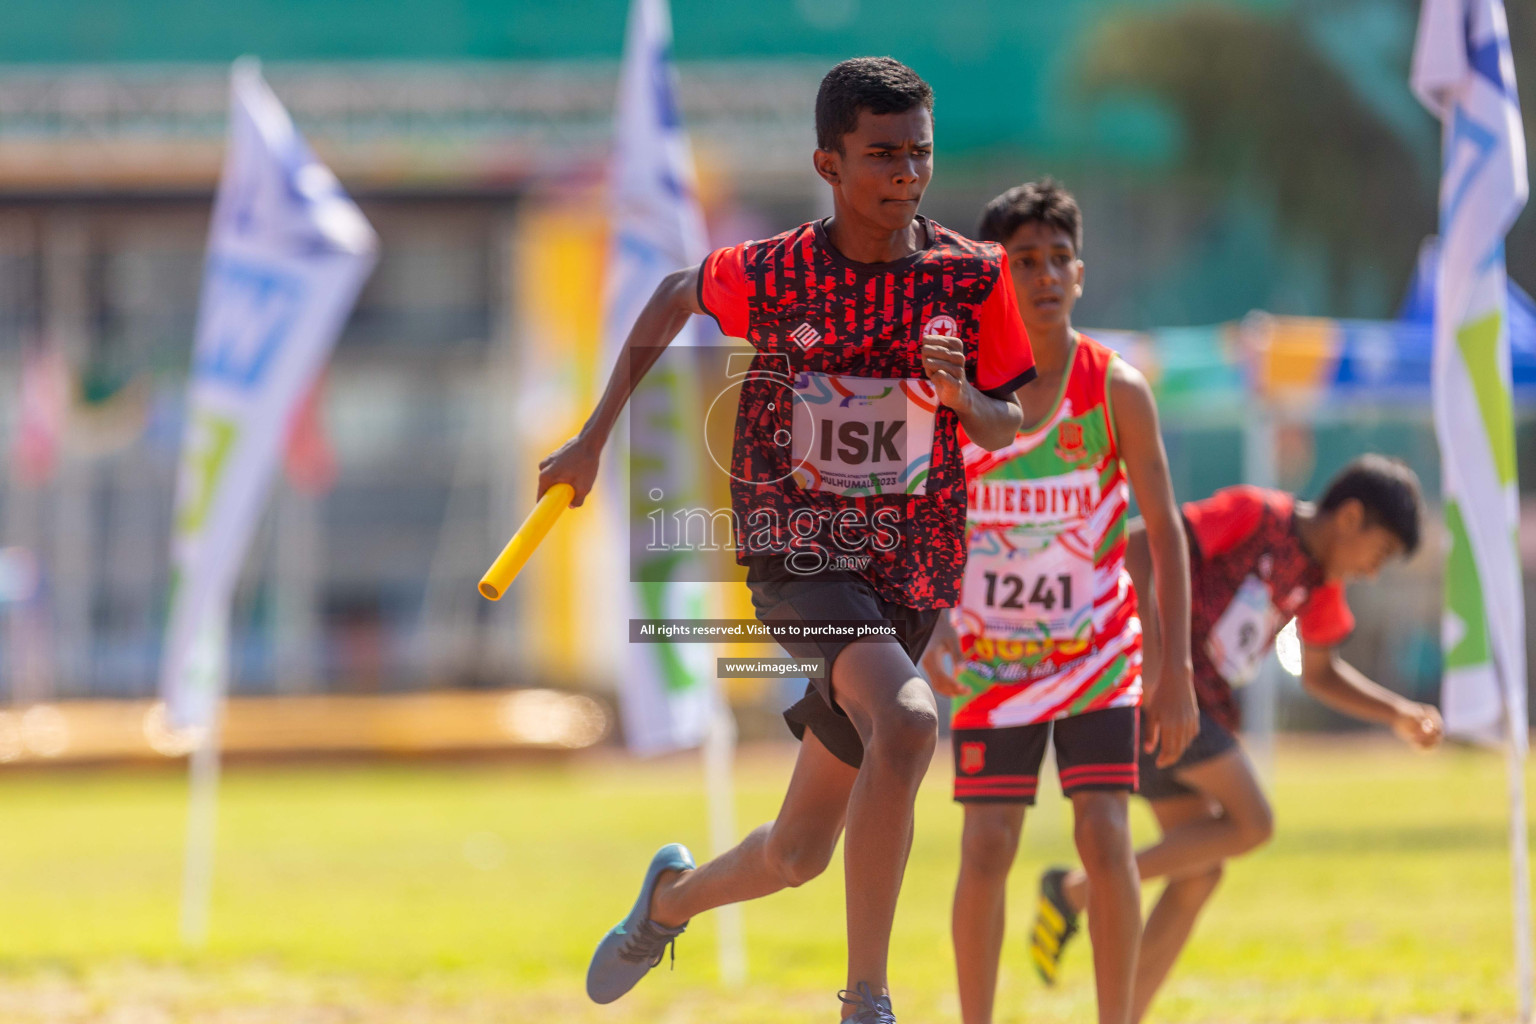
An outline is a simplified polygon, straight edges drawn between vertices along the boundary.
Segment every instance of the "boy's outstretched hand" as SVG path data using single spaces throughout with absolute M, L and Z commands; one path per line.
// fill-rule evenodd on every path
M 601 444 L 594 444 L 586 433 L 582 432 L 573 437 L 539 463 L 540 472 L 537 497 L 541 497 L 554 484 L 567 483 L 575 490 L 569 507 L 579 507 L 593 487 L 599 468 Z
M 959 682 L 954 673 L 962 658 L 958 635 L 948 612 L 944 611 L 940 615 L 921 660 L 921 667 L 934 690 L 940 694 L 951 697 L 962 696 L 968 692 L 967 688 Z
M 1157 752 L 1156 765 L 1163 769 L 1175 764 L 1199 732 L 1199 713 L 1191 681 L 1191 669 L 1186 665 L 1181 667 L 1165 667 L 1147 694 L 1143 705 L 1145 717 L 1144 748 L 1147 753 Z
M 1443 739 L 1444 727 L 1441 715 L 1435 707 L 1424 704 L 1413 704 L 1409 709 L 1399 714 L 1392 723 L 1392 729 L 1399 738 L 1421 750 L 1431 750 L 1438 746 Z

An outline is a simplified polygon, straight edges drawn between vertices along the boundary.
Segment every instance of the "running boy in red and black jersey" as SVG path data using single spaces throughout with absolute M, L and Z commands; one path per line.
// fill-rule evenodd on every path
M 1269 839 L 1273 828 L 1270 807 L 1235 737 L 1240 712 L 1232 689 L 1252 679 L 1279 631 L 1294 617 L 1303 649 L 1302 682 L 1307 691 L 1334 709 L 1366 721 L 1389 725 L 1403 740 L 1427 750 L 1440 742 L 1443 727 L 1436 708 L 1407 700 L 1371 682 L 1337 655 L 1336 647 L 1355 627 L 1343 590 L 1346 581 L 1373 577 L 1388 560 L 1414 552 L 1420 539 L 1421 503 L 1418 480 L 1405 463 L 1369 454 L 1352 461 L 1333 480 L 1316 506 L 1276 491 L 1241 485 L 1183 507 L 1191 548 L 1193 664 L 1201 731 L 1180 760 L 1170 766 L 1142 761 L 1140 794 L 1149 800 L 1163 832 L 1161 841 L 1136 854 L 1140 877 L 1169 879 L 1146 922 L 1136 978 L 1133 1020 L 1138 1022 L 1187 941 L 1197 916 L 1220 880 L 1224 860 L 1251 850 Z M 1049 961 L 1049 981 L 1064 937 L 1093 884 L 1082 871 L 1047 871 L 1033 950 L 1038 961 Z M 1150 586 L 1156 574 L 1148 556 L 1147 534 L 1136 524 L 1132 528 L 1126 562 L 1139 592 Z M 1150 627 L 1144 663 L 1154 666 L 1162 656 Z
M 1012 439 L 1022 418 L 1012 392 L 1035 376 L 1032 355 L 999 247 L 975 243 L 916 215 L 932 171 L 932 91 L 912 70 L 889 58 L 859 58 L 836 66 L 817 94 L 815 169 L 832 188 L 834 216 L 770 239 L 725 249 L 663 281 L 632 329 L 624 353 L 642 373 L 689 315 L 707 313 L 757 349 L 739 399 L 731 471 L 738 546 L 758 616 L 765 622 L 855 621 L 894 626 L 898 643 L 839 639 L 785 644 L 795 655 L 823 657 L 828 672 L 786 716 L 804 742 L 779 816 L 723 855 L 697 868 L 681 845 L 666 846 L 653 858 L 633 909 L 600 943 L 588 971 L 588 994 L 599 1003 L 619 998 L 661 959 L 669 943 L 702 911 L 802 884 L 826 868 L 844 825 L 849 963 L 841 1015 L 862 1024 L 893 1023 L 886 972 L 890 931 L 912 836 L 914 799 L 936 743 L 937 712 L 931 691 L 915 666 L 941 609 L 955 601 L 962 569 L 965 495 L 958 428 L 983 447 L 1001 447 Z M 540 493 L 558 481 L 573 484 L 578 505 L 592 487 L 600 451 L 634 384 L 618 371 L 584 430 L 541 464 Z
M 1048 179 L 1011 189 L 987 205 L 978 234 L 1004 244 L 1018 301 L 1038 361 L 1040 381 L 1018 394 L 1027 425 L 1010 444 L 994 452 L 968 445 L 968 557 L 957 623 L 941 623 L 923 662 L 936 689 L 953 697 L 954 796 L 964 807 L 961 864 L 951 919 L 964 1024 L 991 1024 L 1005 918 L 1006 885 L 1047 744 L 1054 739 L 1061 788 L 1074 804 L 1075 840 L 1095 886 L 1090 915 L 1100 1024 L 1127 1024 L 1140 930 L 1140 893 L 1128 823 L 1128 795 L 1136 788 L 1142 682 L 1141 625 L 1124 559 L 1128 508 L 1132 489 L 1145 515 L 1170 653 L 1148 696 L 1146 746 L 1172 764 L 1193 736 L 1197 722 L 1187 651 L 1189 602 L 1186 549 L 1150 390 L 1144 378 L 1101 344 L 1071 328 L 1071 312 L 1082 289 L 1081 214 L 1071 194 Z M 952 676 L 943 665 L 946 652 L 960 668 Z

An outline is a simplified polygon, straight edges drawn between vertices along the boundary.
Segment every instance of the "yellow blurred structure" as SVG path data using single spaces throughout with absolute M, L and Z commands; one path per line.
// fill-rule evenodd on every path
M 601 300 L 608 228 L 599 195 L 541 202 L 520 212 L 514 244 L 513 306 L 518 312 L 519 365 L 517 370 L 522 472 L 531 500 L 540 460 L 575 433 L 594 404 L 607 367 L 601 353 Z M 610 503 L 624 500 L 601 480 L 581 508 L 572 510 L 547 539 L 514 586 L 523 666 L 531 679 L 610 680 L 618 662 L 611 644 L 596 644 L 583 625 L 594 620 L 593 606 L 606 598 L 587 583 L 600 580 L 610 599 L 627 555 L 612 539 Z M 610 450 L 604 462 L 621 457 Z
M 237 755 L 358 754 L 415 754 L 576 750 L 597 744 L 612 728 L 608 711 L 602 703 L 582 695 L 551 690 L 529 689 L 506 692 L 451 692 L 401 695 L 235 698 L 228 701 L 220 737 L 223 753 Z M 0 764 L 50 764 L 134 760 L 161 760 L 188 755 L 197 736 L 170 729 L 161 702 L 129 700 L 125 701 L 74 701 L 0 712 Z

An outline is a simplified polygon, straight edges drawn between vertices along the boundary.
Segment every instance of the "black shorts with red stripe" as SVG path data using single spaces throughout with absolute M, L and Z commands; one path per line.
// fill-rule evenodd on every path
M 955 763 L 954 799 L 960 803 L 1001 802 L 1035 804 L 1040 768 L 1048 742 L 1054 737 L 1058 773 L 1064 795 L 1093 790 L 1135 792 L 1138 781 L 1139 707 L 1110 708 L 1048 722 L 1012 727 L 955 730 L 952 735 Z

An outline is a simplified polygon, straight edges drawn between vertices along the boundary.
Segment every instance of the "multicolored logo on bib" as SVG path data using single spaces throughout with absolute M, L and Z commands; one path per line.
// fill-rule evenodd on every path
M 925 495 L 934 442 L 937 397 L 931 382 L 921 378 L 871 378 L 804 373 L 796 375 L 792 424 L 792 454 L 795 460 L 794 478 L 800 489 L 830 492 L 850 497 L 880 494 Z

